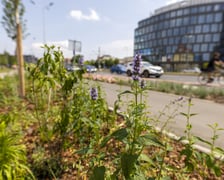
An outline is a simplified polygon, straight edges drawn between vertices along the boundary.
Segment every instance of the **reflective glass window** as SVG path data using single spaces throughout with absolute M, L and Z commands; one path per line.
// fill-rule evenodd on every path
M 174 19 L 173 18 L 170 22 L 170 27 L 175 27 L 175 24 L 176 20 Z
M 172 29 L 168 29 L 168 36 L 172 36 L 173 34 Z
M 203 52 L 207 52 L 208 50 L 208 44 L 202 44 L 201 47 L 201 51 Z
M 172 46 L 172 53 L 175 53 L 176 49 L 177 51 L 177 46 Z
M 195 41 L 195 36 L 191 35 L 189 35 L 188 38 L 188 43 L 194 43 Z
M 201 25 L 197 25 L 196 27 L 195 25 L 195 33 L 201 33 L 202 29 L 202 26 Z
M 214 11 L 219 11 L 220 10 L 220 6 L 221 5 L 217 4 L 215 5 L 214 6 Z
M 213 51 L 214 50 L 215 44 L 209 43 L 209 51 Z
M 212 40 L 212 35 L 210 34 L 206 34 L 204 38 L 204 41 L 207 42 L 211 42 Z
M 182 24 L 182 18 L 177 18 L 176 21 L 176 26 L 181 26 Z
M 168 25 L 167 20 L 165 20 L 162 22 L 163 24 L 164 29 L 167 29 L 168 27 Z
M 191 10 L 192 15 L 193 14 L 198 12 L 197 7 L 192 7 Z
M 189 17 L 184 17 L 182 21 L 182 24 L 185 25 L 189 25 Z
M 171 53 L 172 49 L 171 50 L 172 46 L 167 46 L 166 49 L 166 51 L 168 54 Z
M 187 26 L 187 33 L 192 34 L 194 33 L 194 26 Z
M 169 38 L 169 45 L 170 45 L 174 44 L 174 39 L 173 38 Z
M 165 15 L 166 19 L 169 19 L 170 17 L 170 13 L 166 13 Z
M 203 52 L 202 57 L 204 61 L 208 61 L 210 58 L 210 54 L 208 53 L 204 53 Z
M 200 6 L 199 8 L 199 12 L 202 13 L 206 11 L 206 6 Z
M 219 29 L 218 24 L 212 24 L 211 27 L 211 32 L 218 32 L 218 27 Z
M 194 43 L 193 48 L 195 52 L 199 52 L 200 48 L 200 45 L 199 44 L 195 44 Z
M 220 38 L 220 34 L 214 34 L 213 37 L 213 42 L 219 42 Z
M 179 28 L 175 28 L 173 32 L 174 34 L 172 35 L 176 36 L 179 35 Z
M 207 14 L 206 17 L 206 23 L 210 23 L 213 22 L 213 14 Z
M 177 37 L 175 37 L 174 42 L 175 40 L 174 44 L 179 44 L 181 39 L 179 36 Z
M 224 4 L 220 4 L 220 10 L 222 10 L 223 12 L 224 8 Z
M 201 24 L 205 23 L 205 19 L 206 21 L 205 16 L 206 15 L 199 15 L 198 19 L 198 23 Z
M 171 17 L 176 17 L 176 11 L 172 11 L 170 17 L 173 18 Z
M 163 40 L 163 44 L 166 45 L 167 45 L 167 38 L 164 38 Z
M 196 42 L 199 43 L 203 42 L 203 35 L 200 35 L 200 34 L 196 36 Z
M 219 22 L 222 21 L 222 13 L 216 13 L 214 19 L 215 22 Z
M 177 11 L 177 16 L 182 16 L 183 14 L 183 13 L 182 9 L 181 9 Z
M 209 26 L 210 25 L 206 24 L 202 26 L 202 32 L 205 33 L 209 32 L 210 28 L 209 30 Z
M 187 28 L 185 27 L 181 27 L 180 30 L 180 35 L 185 35 L 187 32 Z
M 163 30 L 162 33 L 162 37 L 166 37 L 167 35 L 166 34 L 166 30 Z
M 197 24 L 197 16 L 191 16 L 190 19 L 190 24 Z
M 207 5 L 206 7 L 206 11 L 209 12 L 213 11 L 212 10 L 212 5 Z
M 190 14 L 189 13 L 189 8 L 187 8 L 183 10 L 183 14 L 186 15 Z

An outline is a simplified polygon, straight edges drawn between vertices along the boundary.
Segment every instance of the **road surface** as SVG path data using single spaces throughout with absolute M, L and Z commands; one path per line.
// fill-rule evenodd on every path
M 158 92 L 152 91 L 148 91 L 144 100 L 146 101 L 149 113 L 149 117 L 157 119 L 158 115 L 159 116 L 165 107 L 166 111 L 164 111 L 165 115 L 159 118 L 161 122 L 160 124 L 156 124 L 160 127 L 166 122 L 169 116 L 172 116 L 172 113 L 176 111 L 177 115 L 169 124 L 165 129 L 179 136 L 183 136 L 186 129 L 186 121 L 187 123 L 186 117 L 179 114 L 182 112 L 187 113 L 188 107 L 188 101 L 189 97 L 183 97 L 183 100 L 178 102 L 183 104 L 184 106 L 176 105 L 176 103 L 172 104 L 172 102 L 180 98 L 180 97 L 176 95 Z M 198 136 L 209 141 L 211 140 L 213 133 L 212 129 L 207 125 L 212 125 L 217 123 L 219 128 L 224 128 L 224 104 L 214 103 L 216 102 L 205 100 L 192 98 L 192 104 L 190 112 L 192 114 L 197 114 L 189 119 L 191 124 L 192 124 L 192 128 L 191 132 L 196 136 Z M 105 93 L 105 97 L 110 107 L 114 107 L 114 103 L 117 98 L 117 96 L 120 92 L 131 89 L 127 86 L 122 86 L 114 84 L 104 83 L 100 83 L 102 88 Z M 219 136 L 216 142 L 216 146 L 218 146 L 224 149 L 224 131 L 218 132 Z M 131 96 L 125 96 L 122 101 L 131 101 Z M 124 105 L 121 109 L 123 111 L 127 110 Z M 197 143 L 201 145 L 201 143 Z

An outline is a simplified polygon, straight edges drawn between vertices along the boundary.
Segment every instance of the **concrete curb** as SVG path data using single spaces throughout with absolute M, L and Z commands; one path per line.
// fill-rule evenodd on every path
M 173 133 L 168 132 L 164 130 L 162 131 L 161 132 L 161 128 L 157 127 L 154 128 L 159 132 L 163 133 L 166 136 L 172 139 L 177 141 L 178 140 L 181 138 Z M 207 154 L 211 154 L 211 150 L 210 149 L 197 144 L 195 144 L 194 143 L 193 148 L 199 151 Z M 212 152 L 214 153 L 214 157 L 219 160 L 224 161 L 224 155 L 221 154 L 216 152 Z M 179 142 L 182 142 L 180 143 L 187 144 L 188 142 L 187 140 L 183 140 Z M 122 111 L 118 111 L 118 114 L 121 116 L 123 116 Z M 114 108 L 113 107 L 109 107 L 109 108 L 110 111 L 114 111 Z

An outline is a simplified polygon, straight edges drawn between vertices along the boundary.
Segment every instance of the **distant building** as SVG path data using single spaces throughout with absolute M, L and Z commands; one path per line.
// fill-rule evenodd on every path
M 149 17 L 138 22 L 138 26 L 135 30 L 134 39 L 134 53 L 140 52 L 139 53 L 147 58 L 148 60 L 157 64 L 179 63 L 198 64 L 208 61 L 214 51 L 219 51 L 224 56 L 224 0 L 185 0 L 180 2 L 165 6 L 158 9 Z
M 133 61 L 133 56 L 129 57 L 125 57 L 120 59 L 120 63 L 123 64 L 127 64 L 129 62 Z
M 24 57 L 24 62 L 29 63 L 36 63 L 38 59 L 39 58 L 34 57 L 36 56 L 30 55 L 26 55 L 22 56 Z

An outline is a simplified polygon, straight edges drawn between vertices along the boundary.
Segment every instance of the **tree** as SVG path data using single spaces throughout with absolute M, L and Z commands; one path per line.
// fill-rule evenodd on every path
M 25 95 L 25 88 L 24 69 L 24 64 L 22 48 L 22 28 L 24 32 L 25 30 L 25 20 L 24 22 L 23 17 L 25 10 L 25 8 L 21 1 L 22 0 L 2 0 L 3 8 L 3 14 L 4 12 L 2 24 L 6 31 L 8 35 L 12 40 L 16 41 L 17 47 L 16 45 L 17 58 L 18 62 L 19 82 L 20 83 L 19 88 L 19 93 L 20 97 L 24 97 Z
M 25 8 L 21 1 L 19 0 L 2 0 L 3 7 L 3 15 L 2 20 L 1 22 L 8 35 L 8 37 L 15 41 L 16 41 L 17 35 L 17 16 L 19 19 L 19 21 L 22 27 L 24 38 L 29 35 L 27 33 L 25 36 L 26 28 L 26 20 L 23 19 L 24 14 L 25 12 Z M 19 14 L 16 14 L 17 13 Z

